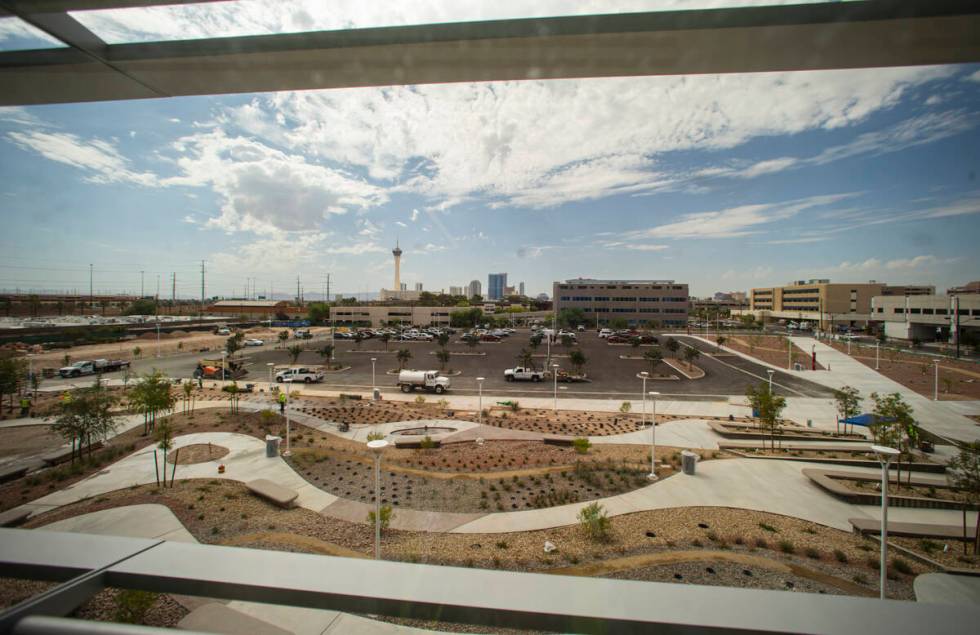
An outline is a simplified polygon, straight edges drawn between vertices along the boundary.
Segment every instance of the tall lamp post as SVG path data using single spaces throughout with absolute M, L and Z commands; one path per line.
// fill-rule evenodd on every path
M 939 372 L 939 360 L 934 360 L 935 373 L 934 376 L 934 401 L 938 401 L 938 394 Z
M 270 385 L 273 383 L 273 372 L 274 366 L 275 364 L 273 362 L 269 362 L 265 365 L 267 365 Z
M 651 428 L 651 471 L 647 478 L 651 481 L 654 481 L 658 480 L 655 469 L 656 465 L 656 440 L 655 436 L 656 426 L 656 398 L 660 393 L 652 390 L 649 394 L 652 398 L 652 404 L 653 416 Z
M 774 370 L 770 369 L 767 370 L 768 376 L 768 380 L 769 390 L 770 396 L 772 393 L 772 383 L 774 372 Z
M 557 413 L 557 392 L 558 394 L 557 385 L 557 373 L 559 366 L 556 362 L 555 364 L 552 364 L 552 369 L 554 385 L 554 399 L 553 410 Z
M 478 383 L 478 423 L 482 424 L 482 384 L 486 377 L 477 377 L 476 380 Z
M 641 422 L 642 426 L 645 426 L 646 420 L 646 382 L 650 374 L 646 371 L 639 373 L 642 380 L 642 390 L 641 394 L 642 402 L 642 409 Z
M 876 356 L 875 371 L 879 370 L 879 359 L 880 345 L 880 341 L 876 339 Z
M 880 539 L 881 543 L 880 550 L 880 599 L 886 599 L 887 563 L 887 548 L 888 476 L 889 463 L 900 454 L 898 450 L 884 446 L 872 445 L 871 448 L 880 462 L 881 468 L 881 528 Z
M 381 457 L 385 448 L 389 445 L 387 440 L 381 439 L 370 441 L 366 444 L 374 455 L 375 475 L 375 560 L 380 559 L 380 541 L 381 519 L 380 471 Z
M 290 393 L 291 381 L 286 381 L 286 404 L 284 410 L 285 410 L 287 427 L 286 434 L 286 449 L 283 456 L 291 456 L 290 439 Z
M 372 368 L 372 390 L 376 389 L 376 377 L 375 373 L 376 365 L 377 358 L 371 358 Z

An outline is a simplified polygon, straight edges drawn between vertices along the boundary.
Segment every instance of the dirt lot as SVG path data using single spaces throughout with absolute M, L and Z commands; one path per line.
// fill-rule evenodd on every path
M 879 372 L 887 377 L 924 396 L 933 398 L 935 384 L 935 367 L 933 358 L 885 349 L 879 352 Z M 980 364 L 962 360 L 942 359 L 939 365 L 939 400 L 980 400 Z M 875 365 L 875 346 L 851 344 L 851 356 L 872 369 Z M 841 352 L 847 353 L 847 343 L 833 342 L 829 344 Z
M 787 346 L 789 342 L 786 337 L 773 335 L 757 335 L 727 335 L 723 346 L 727 347 L 779 367 L 786 368 L 788 359 Z M 802 350 L 793 343 L 792 363 L 800 363 L 804 368 L 811 369 L 811 352 Z M 824 367 L 820 364 L 818 355 L 817 369 L 823 371 Z M 712 341 L 716 341 L 716 337 L 712 337 Z

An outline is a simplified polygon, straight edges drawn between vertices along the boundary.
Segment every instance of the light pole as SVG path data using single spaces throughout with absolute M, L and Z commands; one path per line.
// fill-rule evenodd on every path
M 851 342 L 850 333 L 848 333 L 847 344 L 847 354 L 851 356 Z
M 651 428 L 651 471 L 647 478 L 651 481 L 655 481 L 658 480 L 655 469 L 656 465 L 656 440 L 655 436 L 656 424 L 656 398 L 660 393 L 652 390 L 649 394 L 652 398 L 652 404 L 653 416 Z
M 477 377 L 476 380 L 478 383 L 478 393 L 479 397 L 478 404 L 478 423 L 482 425 L 482 385 L 485 378 L 483 377 Z
M 642 381 L 642 390 L 641 394 L 642 402 L 642 409 L 641 422 L 642 426 L 645 426 L 646 418 L 646 382 L 650 374 L 646 371 L 642 371 L 640 374 Z
M 891 461 L 900 454 L 898 450 L 884 446 L 872 445 L 871 449 L 876 454 L 881 466 L 881 530 L 880 539 L 881 543 L 880 554 L 880 599 L 886 599 L 887 561 L 887 537 L 888 485 L 888 468 Z
M 374 455 L 375 471 L 375 560 L 380 559 L 380 541 L 381 519 L 380 471 L 381 457 L 384 450 L 388 445 L 388 441 L 381 439 L 369 441 L 367 445 Z
M 156 328 L 157 334 L 157 344 L 156 357 L 159 358 L 161 353 L 160 348 L 161 344 L 160 339 L 160 327 L 159 316 L 157 316 Z
M 876 358 L 875 371 L 879 370 L 879 357 L 880 341 L 876 341 Z
M 287 426 L 286 435 L 286 449 L 283 456 L 291 456 L 290 441 L 290 399 L 289 395 L 290 393 L 291 381 L 286 381 L 286 404 L 284 410 L 285 410 Z
M 811 344 L 811 370 L 816 370 L 816 363 L 815 344 Z
M 371 358 L 372 368 L 372 385 L 373 389 L 376 389 L 376 385 L 375 372 L 377 358 Z
M 560 366 L 556 363 L 552 364 L 552 368 L 554 384 L 554 402 L 553 409 L 556 413 L 557 411 L 557 371 Z
M 772 383 L 774 372 L 774 370 L 768 368 L 767 372 L 768 374 L 769 390 L 770 396 L 772 393 Z
M 939 372 L 939 360 L 934 360 L 935 373 L 934 378 L 934 401 L 938 401 L 938 394 Z

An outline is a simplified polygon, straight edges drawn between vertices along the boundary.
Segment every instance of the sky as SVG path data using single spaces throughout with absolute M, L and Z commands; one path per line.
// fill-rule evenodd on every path
M 0 289 L 88 290 L 90 263 L 96 291 L 141 291 L 169 295 L 174 273 L 178 297 L 199 297 L 201 259 L 206 261 L 207 295 L 241 296 L 250 280 L 258 293 L 294 294 L 298 276 L 308 299 L 320 296 L 329 272 L 332 293 L 374 293 L 393 284 L 392 247 L 402 247 L 402 282 L 438 291 L 507 271 L 511 285 L 525 280 L 528 293 L 551 292 L 552 281 L 575 277 L 676 279 L 697 296 L 812 278 L 934 284 L 939 291 L 980 278 L 980 164 L 980 64 L 838 71 L 508 82 L 307 91 L 10 108 L 0 110 Z M 300 3 L 247 2 L 75 14 L 76 18 L 110 42 L 529 16 L 528 8 L 516 1 L 460 3 L 433 0 L 415 3 L 370 2 Z M 732 3 L 641 0 L 561 2 L 533 2 L 535 15 L 689 8 Z M 0 50 L 46 45 L 21 25 L 0 20 Z

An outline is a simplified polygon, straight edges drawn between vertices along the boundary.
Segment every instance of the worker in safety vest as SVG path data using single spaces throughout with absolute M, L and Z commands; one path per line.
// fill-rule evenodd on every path
M 20 413 L 21 417 L 25 417 L 29 415 L 31 405 L 31 401 L 29 396 L 25 396 L 20 399 Z
M 279 404 L 280 408 L 280 414 L 284 414 L 287 398 L 285 392 L 280 392 L 278 399 Z

